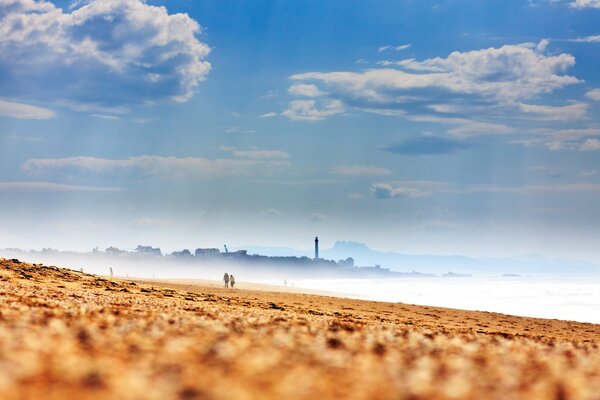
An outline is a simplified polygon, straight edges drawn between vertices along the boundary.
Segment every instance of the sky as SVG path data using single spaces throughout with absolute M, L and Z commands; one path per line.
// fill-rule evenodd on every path
M 94 247 L 134 248 L 138 244 L 151 244 L 166 249 L 255 245 L 309 249 L 316 234 L 325 248 L 340 240 L 363 241 L 375 249 L 416 254 L 455 254 L 496 257 L 532 254 L 593 261 L 599 259 L 600 193 L 600 0 L 474 1 L 352 1 L 108 0 L 68 1 L 0 0 L 0 247 L 89 250 Z

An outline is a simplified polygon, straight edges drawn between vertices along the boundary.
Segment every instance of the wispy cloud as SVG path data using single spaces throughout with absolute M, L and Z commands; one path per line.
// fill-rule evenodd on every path
M 586 92 L 585 95 L 588 98 L 595 101 L 600 101 L 600 89 L 593 89 Z
M 60 192 L 113 192 L 122 191 L 126 189 L 114 187 L 83 186 L 50 182 L 32 181 L 17 181 L 15 182 L 0 182 L 0 191 L 37 191 Z
M 108 120 L 121 120 L 121 118 L 117 116 L 113 115 L 97 114 L 92 114 L 90 115 L 96 118 Z
M 31 105 L 22 103 L 0 100 L 0 116 L 2 116 L 19 119 L 36 120 L 41 120 L 53 118 L 55 116 L 55 112 L 49 109 Z
M 404 44 L 402 45 L 392 46 L 390 45 L 382 46 L 378 48 L 378 52 L 383 52 L 387 50 L 401 51 L 409 48 L 410 46 L 411 48 L 411 44 Z
M 600 149 L 600 139 L 591 138 L 587 139 L 580 145 L 579 150 L 582 151 L 599 151 Z
M 22 170 L 30 174 L 41 174 L 52 170 L 73 169 L 95 173 L 122 172 L 128 171 L 148 176 L 155 176 L 205 178 L 224 176 L 238 176 L 269 175 L 288 167 L 290 162 L 285 158 L 260 158 L 260 154 L 249 154 L 255 158 L 223 159 L 207 159 L 195 157 L 182 157 L 184 158 L 145 155 L 126 159 L 107 159 L 91 157 L 76 157 L 45 159 L 31 159 L 22 164 Z
M 290 157 L 288 153 L 280 150 L 268 150 L 260 149 L 240 150 L 235 147 L 221 147 L 221 150 L 228 152 L 232 154 L 237 157 L 244 158 L 261 160 L 278 159 L 289 159 Z
M 598 170 L 582 170 L 580 173 L 581 176 L 584 177 L 590 177 L 594 176 L 598 174 Z
M 406 198 L 420 198 L 429 196 L 429 194 L 418 189 L 407 187 L 403 187 L 393 186 L 387 183 L 376 183 L 371 186 L 371 192 L 374 197 L 378 199 Z
M 294 95 L 308 97 L 318 97 L 326 94 L 320 91 L 316 85 L 310 84 L 296 84 L 291 86 L 288 90 L 289 93 Z
M 141 217 L 143 218 L 139 218 L 132 221 L 133 225 L 140 227 L 163 227 L 172 224 L 172 221 L 164 219 L 147 217 Z
M 352 166 L 344 165 L 340 165 L 332 168 L 330 172 L 331 174 L 351 176 L 366 176 L 364 177 L 373 176 L 382 176 L 389 175 L 392 173 L 389 169 L 378 167 L 373 166 L 357 165 Z
M 508 186 L 488 185 L 484 184 L 480 185 L 472 185 L 463 189 L 459 189 L 458 192 L 471 193 L 479 192 L 502 193 L 541 194 L 554 193 L 600 193 L 600 184 L 590 183 L 558 183 L 556 184 L 537 184 L 517 186 Z
M 529 104 L 519 103 L 520 110 L 526 113 L 535 114 L 544 120 L 555 121 L 574 120 L 578 120 L 585 117 L 589 105 L 582 102 L 572 102 L 574 103 L 564 106 L 533 105 Z
M 276 112 L 269 112 L 262 114 L 257 117 L 259 118 L 272 118 L 277 116 L 279 114 Z
M 584 8 L 600 8 L 600 0 L 574 0 L 568 5 L 573 8 L 583 9 Z
M 589 43 L 600 43 L 600 35 L 593 35 L 591 36 L 581 37 L 573 39 L 568 40 L 572 42 Z

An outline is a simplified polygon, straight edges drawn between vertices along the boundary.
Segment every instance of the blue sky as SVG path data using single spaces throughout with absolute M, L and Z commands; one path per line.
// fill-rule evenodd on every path
M 167 2 L 128 0 L 64 1 L 0 0 L 0 224 L 0 247 L 52 247 L 77 249 L 150 243 L 168 249 L 251 244 L 309 248 L 316 233 L 325 247 L 337 240 L 363 241 L 378 249 L 403 252 L 487 256 L 537 254 L 597 260 L 597 227 L 600 222 L 600 39 L 600 4 L 599 0 L 531 1 L 171 1 Z

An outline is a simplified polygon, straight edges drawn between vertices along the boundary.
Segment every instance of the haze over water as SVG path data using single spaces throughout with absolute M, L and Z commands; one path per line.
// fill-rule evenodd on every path
M 348 279 L 327 281 L 319 280 L 301 280 L 294 283 L 294 287 L 335 292 L 345 296 L 361 299 L 403 303 L 495 312 L 514 315 L 595 323 L 600 323 L 600 281 L 597 277 L 549 277 L 531 276 L 522 277 L 418 278 L 366 279 L 352 280 Z

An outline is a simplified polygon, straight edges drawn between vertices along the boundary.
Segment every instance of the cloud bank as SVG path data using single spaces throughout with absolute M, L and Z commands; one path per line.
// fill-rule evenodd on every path
M 73 169 L 85 172 L 100 173 L 128 172 L 145 176 L 205 178 L 224 176 L 247 176 L 260 174 L 269 175 L 289 166 L 289 161 L 280 154 L 274 154 L 271 158 L 266 154 L 250 154 L 246 159 L 207 159 L 195 157 L 171 157 L 147 155 L 127 158 L 128 159 L 109 159 L 79 156 L 75 157 L 40 159 L 31 159 L 22 164 L 21 168 L 25 172 L 31 174 L 41 174 L 56 170 L 61 171 L 67 169 Z
M 104 107 L 126 104 L 144 104 L 169 101 L 183 102 L 189 99 L 210 70 L 210 64 L 204 60 L 211 50 L 196 38 L 202 28 L 186 14 L 169 14 L 166 8 L 149 5 L 141 0 L 93 0 L 77 3 L 72 12 L 66 12 L 49 2 L 28 0 L 0 0 L 0 95 L 11 98 L 16 97 L 44 101 L 60 100 L 73 104 L 93 104 Z
M 416 118 L 415 110 L 432 115 L 460 110 L 468 114 L 471 106 L 478 105 L 480 111 L 487 107 L 492 107 L 532 114 L 546 119 L 558 112 L 573 119 L 582 117 L 586 110 L 586 105 L 580 103 L 551 108 L 543 105 L 527 105 L 526 102 L 570 85 L 581 83 L 579 79 L 565 72 L 575 64 L 575 58 L 569 54 L 553 54 L 545 52 L 549 41 L 543 40 L 538 44 L 528 43 L 462 52 L 456 51 L 444 58 L 439 57 L 422 60 L 408 59 L 385 63 L 387 67 L 370 69 L 362 72 L 337 71 L 333 72 L 309 72 L 292 75 L 291 79 L 295 82 L 289 93 L 306 95 L 310 86 L 311 97 L 322 97 L 314 100 L 293 100 L 284 114 L 293 119 L 316 120 L 340 113 L 348 106 L 383 115 Z M 317 100 L 326 105 L 336 101 L 334 111 L 329 112 L 328 107 L 316 108 Z M 457 119 L 438 119 L 439 123 L 455 123 Z M 462 107 L 453 106 L 452 101 L 458 102 Z M 440 104 L 440 99 L 445 99 L 448 104 Z
M 561 74 L 576 63 L 574 57 L 568 54 L 546 55 L 532 44 L 506 45 L 499 48 L 491 48 L 466 52 L 453 52 L 446 58 L 437 57 L 420 61 L 409 59 L 398 63 L 404 70 L 384 68 L 368 70 L 362 73 L 344 72 L 332 72 L 326 73 L 312 72 L 293 75 L 292 79 L 300 81 L 311 80 L 321 83 L 338 96 L 357 99 L 370 103 L 394 103 L 398 95 L 414 90 L 437 89 L 451 93 L 476 95 L 484 99 L 501 102 L 509 102 L 533 97 L 543 93 L 548 93 L 565 86 L 580 82 L 576 77 Z

